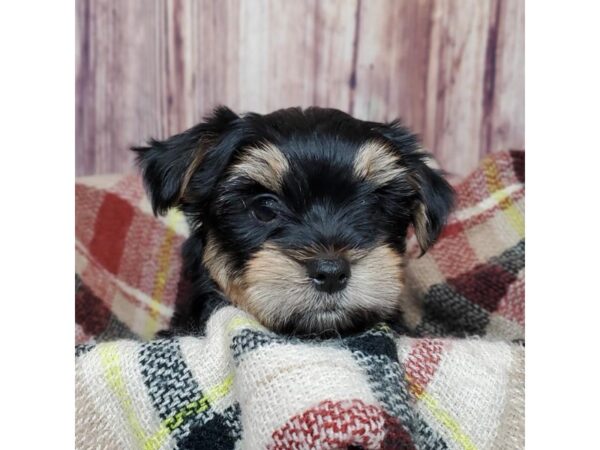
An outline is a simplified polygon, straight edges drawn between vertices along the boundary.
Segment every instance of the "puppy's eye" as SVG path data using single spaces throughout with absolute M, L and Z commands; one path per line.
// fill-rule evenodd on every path
M 276 210 L 279 204 L 278 200 L 275 196 L 268 194 L 264 194 L 258 196 L 253 199 L 250 205 L 250 209 L 253 216 L 258 220 L 262 222 L 270 222 L 277 217 L 277 212 Z

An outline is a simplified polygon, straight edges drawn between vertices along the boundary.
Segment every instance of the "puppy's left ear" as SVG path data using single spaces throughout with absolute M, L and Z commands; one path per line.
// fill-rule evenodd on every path
M 453 189 L 444 177 L 444 173 L 433 166 L 434 161 L 431 155 L 423 151 L 417 137 L 397 121 L 383 125 L 379 130 L 383 136 L 393 144 L 400 157 L 400 163 L 407 168 L 408 180 L 416 194 L 412 212 L 412 222 L 417 240 L 423 254 L 433 245 L 439 236 L 453 207 L 455 194 Z

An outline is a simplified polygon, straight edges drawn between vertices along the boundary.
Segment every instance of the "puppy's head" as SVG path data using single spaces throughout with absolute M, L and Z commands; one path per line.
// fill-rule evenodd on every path
M 423 253 L 435 241 L 451 208 L 453 191 L 440 174 L 428 166 L 428 156 L 422 152 L 413 134 L 395 122 L 385 124 L 358 120 L 338 110 L 317 108 L 280 110 L 267 115 L 251 114 L 239 116 L 226 108 L 219 108 L 203 123 L 165 141 L 152 141 L 148 147 L 135 148 L 155 213 L 163 213 L 172 207 L 179 207 L 189 218 L 198 248 L 192 250 L 224 293 L 238 306 L 253 314 L 266 326 L 276 331 L 300 334 L 353 331 L 398 314 L 403 286 L 403 256 L 407 231 L 412 225 Z

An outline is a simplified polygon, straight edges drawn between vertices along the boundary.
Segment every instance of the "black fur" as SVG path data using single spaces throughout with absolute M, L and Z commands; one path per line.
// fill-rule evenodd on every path
M 427 221 L 426 242 L 421 242 L 423 253 L 436 240 L 452 207 L 453 191 L 441 175 L 427 166 L 416 137 L 397 122 L 379 123 L 358 120 L 338 110 L 318 108 L 290 108 L 263 115 L 251 113 L 240 116 L 221 106 L 202 123 L 164 141 L 151 140 L 148 146 L 134 148 L 155 213 L 163 214 L 171 207 L 179 207 L 189 219 L 192 231 L 183 251 L 185 274 L 192 284 L 191 297 L 178 308 L 171 325 L 179 332 L 197 332 L 211 308 L 227 301 L 210 278 L 202 263 L 202 254 L 208 230 L 213 233 L 237 272 L 242 271 L 249 258 L 268 240 L 289 251 L 301 250 L 317 244 L 367 250 L 378 242 L 390 243 L 400 254 L 404 252 L 407 232 L 422 202 L 426 207 Z M 275 205 L 278 219 L 270 223 L 260 223 L 252 217 L 249 207 L 256 195 L 269 192 L 250 180 L 227 178 L 226 172 L 248 146 L 265 142 L 276 145 L 289 161 L 290 170 L 283 180 L 281 203 Z M 368 140 L 384 141 L 398 154 L 407 174 L 407 178 L 383 187 L 355 179 L 352 169 L 357 150 Z M 184 190 L 183 179 L 198 152 L 205 152 Z M 371 312 L 365 315 L 370 323 L 378 318 Z

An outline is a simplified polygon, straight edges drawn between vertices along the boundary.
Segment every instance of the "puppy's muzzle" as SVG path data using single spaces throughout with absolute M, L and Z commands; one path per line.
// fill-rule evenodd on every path
M 307 273 L 312 282 L 314 287 L 319 291 L 326 292 L 330 294 L 337 292 L 343 289 L 347 286 L 351 273 L 350 263 L 344 257 L 335 257 L 331 258 L 317 258 L 307 261 L 306 265 Z

